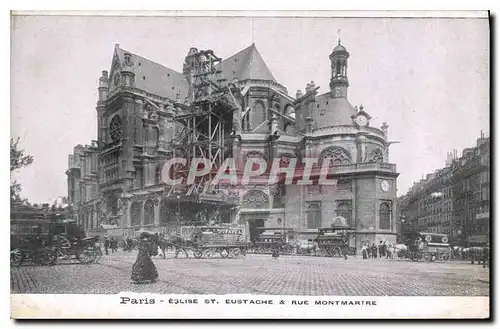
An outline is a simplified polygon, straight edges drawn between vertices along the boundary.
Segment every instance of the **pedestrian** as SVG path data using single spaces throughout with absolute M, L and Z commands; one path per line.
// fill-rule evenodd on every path
M 114 237 L 112 237 L 110 242 L 110 246 L 112 251 L 112 253 L 117 252 L 118 244 L 118 242 L 116 238 Z
M 110 246 L 110 241 L 107 235 L 106 234 L 104 238 L 104 242 L 105 254 L 108 255 L 109 255 L 109 253 L 108 249 Z
M 132 239 L 129 237 L 127 237 L 126 240 L 126 247 L 128 252 L 131 252 L 132 251 L 133 243 Z
M 363 259 L 367 259 L 368 258 L 367 245 L 365 244 L 363 245 L 361 250 Z
M 273 243 L 272 248 L 272 257 L 275 259 L 279 257 L 279 247 L 277 243 Z
M 483 249 L 483 268 L 489 267 L 490 249 L 489 243 L 487 243 L 487 244 Z
M 375 243 L 373 243 L 372 246 L 372 258 L 377 258 L 378 254 L 377 256 L 377 247 Z
M 177 258 L 179 253 L 180 252 L 182 251 L 185 255 L 186 258 L 189 258 L 188 254 L 184 246 L 185 242 L 179 237 L 176 237 L 174 241 L 175 247 L 175 253 L 174 258 Z
M 379 258 L 382 258 L 383 254 L 383 245 L 382 241 L 380 241 L 378 247 L 377 245 L 378 249 L 378 254 Z
M 154 283 L 158 278 L 158 272 L 150 256 L 154 253 L 154 248 L 158 246 L 153 243 L 151 235 L 145 232 L 141 234 L 138 248 L 139 252 L 136 260 L 134 264 L 133 263 L 131 278 L 133 282 L 137 284 L 148 283 Z

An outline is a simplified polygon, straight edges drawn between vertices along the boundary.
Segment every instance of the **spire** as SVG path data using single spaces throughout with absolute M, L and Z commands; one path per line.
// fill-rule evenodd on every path
M 350 55 L 345 48 L 341 43 L 340 37 L 339 36 L 337 46 L 332 50 L 334 51 L 330 54 L 331 68 L 331 78 L 330 82 L 331 96 L 334 98 L 347 98 L 347 89 L 349 85 L 347 74 L 347 61 Z

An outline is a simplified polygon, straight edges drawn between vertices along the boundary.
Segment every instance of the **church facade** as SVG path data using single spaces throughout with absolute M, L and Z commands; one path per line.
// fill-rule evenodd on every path
M 220 121 L 209 123 L 210 137 L 218 133 L 216 156 L 232 157 L 238 165 L 252 157 L 271 163 L 276 157 L 285 168 L 290 162 L 300 162 L 306 158 L 317 158 L 319 163 L 328 158 L 335 185 L 312 184 L 308 185 L 257 183 L 219 187 L 218 193 L 189 187 L 167 186 L 162 179 L 162 169 L 165 161 L 179 154 L 190 157 L 198 155 L 196 150 L 213 140 L 201 140 L 195 113 L 201 109 L 195 104 L 207 104 L 207 97 L 200 103 L 196 78 L 204 75 L 195 70 L 218 58 L 211 53 L 190 48 L 181 73 L 124 50 L 116 44 L 110 71 L 103 71 L 99 81 L 99 97 L 96 108 L 98 127 L 97 139 L 87 146 L 77 145 L 69 156 L 68 179 L 68 197 L 77 220 L 89 232 L 104 228 L 119 235 L 130 235 L 139 229 L 168 232 L 186 224 L 207 223 L 232 223 L 246 226 L 249 238 L 257 233 L 257 227 L 287 228 L 292 238 L 313 239 L 321 227 L 328 227 L 339 220 L 355 230 L 350 243 L 359 249 L 363 243 L 396 242 L 396 165 L 389 162 L 388 126 L 371 127 L 369 113 L 362 107 L 353 107 L 348 100 L 349 79 L 347 71 L 350 54 L 339 41 L 330 55 L 331 75 L 328 93 L 319 94 L 314 82 L 308 83 L 304 91 L 299 90 L 292 98 L 287 89 L 276 80 L 254 44 L 230 57 L 214 64 L 214 71 L 220 72 L 220 79 L 206 82 L 222 90 L 236 91 L 216 104 L 227 103 L 232 110 L 214 114 Z M 193 148 L 183 149 L 188 143 Z

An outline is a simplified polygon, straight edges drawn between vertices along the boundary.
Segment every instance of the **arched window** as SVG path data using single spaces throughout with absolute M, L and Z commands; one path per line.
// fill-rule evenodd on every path
M 254 107 L 251 111 L 250 116 L 251 125 L 254 129 L 266 120 L 266 113 L 264 104 L 260 101 L 259 101 L 257 102 L 256 102 Z M 267 127 L 262 128 L 267 130 Z
M 140 202 L 133 202 L 131 206 L 130 215 L 131 226 L 140 226 L 141 224 L 142 207 Z
M 379 228 L 382 229 L 390 229 L 391 219 L 391 209 L 390 205 L 386 202 L 384 202 L 380 204 L 379 211 Z
M 336 63 L 336 76 L 338 76 L 342 75 L 342 64 L 341 60 L 338 60 Z
M 338 201 L 338 203 L 336 211 L 336 215 L 342 217 L 347 220 L 346 221 L 347 225 L 351 226 L 352 218 L 352 208 L 351 201 L 347 200 L 348 201 L 341 200 L 343 201 Z
M 147 225 L 154 224 L 154 204 L 153 200 L 148 200 L 145 202 L 144 209 L 144 225 Z
M 248 192 L 243 196 L 242 203 L 242 208 L 257 209 L 265 209 L 269 208 L 269 197 L 264 192 L 257 190 L 253 190 Z
M 120 117 L 116 114 L 112 119 L 110 123 L 109 130 L 112 141 L 116 141 L 120 139 L 122 136 L 123 131 L 122 124 Z
M 321 202 L 319 201 L 316 201 L 312 202 L 307 202 L 306 207 L 306 221 L 307 229 L 316 229 L 320 227 L 321 227 Z
M 155 184 L 160 184 L 164 183 L 162 179 L 162 171 L 164 163 L 162 162 L 161 162 L 156 166 L 155 171 Z
M 320 158 L 323 159 L 331 159 L 330 162 L 330 166 L 343 165 L 350 164 L 351 162 L 351 158 L 349 152 L 344 149 L 340 147 L 329 147 L 322 151 Z

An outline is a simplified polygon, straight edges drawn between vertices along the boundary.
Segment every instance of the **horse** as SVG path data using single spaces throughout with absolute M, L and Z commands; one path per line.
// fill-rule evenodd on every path
M 490 248 L 486 246 L 487 247 L 473 247 L 465 248 L 464 251 L 470 260 L 471 264 L 475 264 L 476 260 L 480 266 L 481 265 L 481 261 L 483 262 L 483 266 L 486 267 L 486 264 L 489 260 L 489 256 Z
M 395 255 L 397 259 L 401 258 L 407 258 L 407 253 L 409 249 L 405 244 L 390 244 L 387 249 L 388 252 L 390 256 L 390 258 L 393 258 Z
M 302 240 L 297 242 L 295 246 L 298 255 L 299 254 L 308 255 L 312 254 L 316 255 L 318 247 L 318 246 L 316 242 L 312 243 L 306 240 Z

